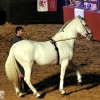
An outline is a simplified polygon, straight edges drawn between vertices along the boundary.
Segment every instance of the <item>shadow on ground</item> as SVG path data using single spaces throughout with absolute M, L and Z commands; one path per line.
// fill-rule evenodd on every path
M 60 75 L 60 73 L 56 73 L 55 75 L 48 77 L 36 84 L 33 84 L 35 88 L 39 91 L 42 91 L 48 88 L 52 87 L 54 88 L 50 89 L 41 95 L 45 96 L 46 93 L 51 92 L 55 90 L 59 89 Z M 82 86 L 85 85 L 89 85 L 84 88 L 78 89 L 72 92 L 66 94 L 68 95 L 74 92 L 76 92 L 86 89 L 88 90 L 93 88 L 99 85 L 100 83 L 100 74 L 94 73 L 89 73 L 85 74 L 82 74 L 83 79 L 82 77 L 83 83 L 82 81 Z M 71 75 L 67 77 L 65 77 L 64 87 L 72 86 L 77 85 L 77 80 L 76 75 Z M 74 71 L 75 70 L 70 69 L 66 72 L 68 75 L 68 71 L 70 73 Z M 31 91 L 30 90 L 29 94 L 33 93 Z

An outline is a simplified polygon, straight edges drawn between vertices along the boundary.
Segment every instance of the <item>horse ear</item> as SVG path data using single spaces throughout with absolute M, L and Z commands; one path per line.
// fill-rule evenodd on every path
M 79 18 L 82 18 L 80 17 L 82 16 L 78 15 Z
M 79 15 L 78 16 L 79 18 L 83 20 L 86 20 L 84 18 Z

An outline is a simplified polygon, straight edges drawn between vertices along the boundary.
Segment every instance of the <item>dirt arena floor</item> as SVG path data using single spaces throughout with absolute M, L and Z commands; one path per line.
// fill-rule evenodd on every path
M 60 70 L 60 66 L 56 65 L 52 65 L 40 66 L 36 64 L 35 65 L 33 68 L 32 79 L 32 83 L 41 94 L 44 94 L 44 98 L 41 100 L 100 100 L 100 42 L 94 41 L 89 41 L 85 39 L 77 39 L 74 50 L 74 56 L 72 60 L 75 65 L 79 66 L 79 68 L 83 78 L 82 77 L 83 82 L 81 86 L 78 86 L 77 83 L 76 74 L 73 68 L 74 67 L 68 66 L 68 67 L 66 71 L 64 88 L 68 95 L 64 97 L 61 97 L 59 90 L 59 82 Z M 19 98 L 18 95 L 15 94 L 15 92 L 14 88 L 12 84 L 7 78 L 5 73 L 5 69 L 4 65 L 9 52 L 9 50 L 12 44 L 11 41 L 14 36 L 14 33 L 16 26 L 20 26 L 18 25 L 13 25 L 9 23 L 5 23 L 4 25 L 0 25 L 0 91 L 4 91 L 4 100 L 37 100 L 34 94 L 33 95 L 31 91 L 30 90 L 24 98 Z M 30 39 L 40 41 L 44 41 L 49 40 L 49 38 L 53 36 L 60 28 L 63 25 L 61 24 L 35 24 L 31 25 L 20 25 L 21 26 L 23 27 L 25 32 L 23 36 L 24 39 Z

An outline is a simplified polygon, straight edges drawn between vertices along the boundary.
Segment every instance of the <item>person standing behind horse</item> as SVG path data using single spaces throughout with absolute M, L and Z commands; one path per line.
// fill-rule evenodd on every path
M 19 75 L 19 90 L 22 92 L 28 92 L 28 87 L 25 81 L 24 80 L 24 70 L 22 66 L 18 63 L 16 59 L 16 61 L 17 63 L 20 71 L 22 73 L 20 74 Z M 16 27 L 15 34 L 16 32 L 16 34 L 13 39 L 12 41 L 12 45 L 13 44 L 22 40 L 24 40 L 22 38 L 23 32 L 23 28 L 20 26 Z

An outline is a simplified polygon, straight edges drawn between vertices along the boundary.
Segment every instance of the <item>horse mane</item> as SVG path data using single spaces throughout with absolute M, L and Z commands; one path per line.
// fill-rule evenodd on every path
M 76 18 L 74 18 L 68 21 L 59 29 L 58 34 L 60 32 L 64 32 L 64 28 L 73 20 Z
M 72 21 L 71 20 L 67 21 L 59 30 L 58 33 L 63 31 L 63 30 L 66 26 L 67 25 Z

